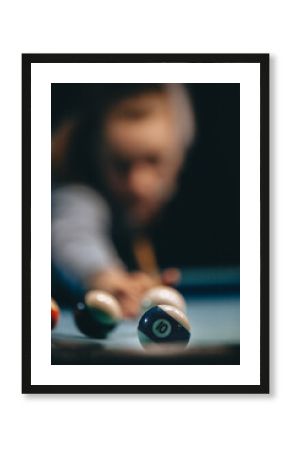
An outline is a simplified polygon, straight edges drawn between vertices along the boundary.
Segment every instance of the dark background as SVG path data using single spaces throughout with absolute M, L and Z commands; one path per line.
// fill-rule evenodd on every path
M 193 101 L 197 124 L 197 137 L 189 152 L 180 181 L 179 191 L 164 213 L 158 227 L 151 230 L 151 236 L 156 250 L 159 266 L 230 265 L 239 265 L 240 250 L 240 84 L 189 84 L 187 86 Z M 104 107 L 104 92 L 113 92 L 116 86 L 100 84 L 95 85 L 85 84 L 52 84 L 52 132 L 56 129 L 64 118 L 72 116 L 97 105 L 99 109 Z M 120 244 L 118 249 L 121 255 L 126 252 L 124 243 L 124 249 Z

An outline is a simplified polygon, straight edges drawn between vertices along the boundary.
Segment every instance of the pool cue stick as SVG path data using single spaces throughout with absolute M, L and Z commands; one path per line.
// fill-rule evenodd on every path
M 145 235 L 140 235 L 134 239 L 133 246 L 133 252 L 138 265 L 140 270 L 156 277 L 156 280 L 161 283 L 160 271 L 158 267 L 156 256 L 151 242 Z

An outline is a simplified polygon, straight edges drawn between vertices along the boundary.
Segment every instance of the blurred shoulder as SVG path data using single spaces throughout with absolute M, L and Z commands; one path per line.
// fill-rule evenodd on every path
M 61 203 L 65 203 L 66 205 L 79 203 L 83 204 L 92 205 L 97 205 L 99 209 L 101 207 L 107 210 L 108 206 L 107 202 L 102 194 L 93 188 L 85 184 L 77 183 L 72 183 L 68 184 L 55 186 L 52 189 L 52 206 L 55 206 Z

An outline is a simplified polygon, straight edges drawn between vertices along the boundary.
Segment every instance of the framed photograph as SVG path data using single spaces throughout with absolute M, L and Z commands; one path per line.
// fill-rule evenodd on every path
M 22 272 L 23 288 L 22 311 L 22 393 L 269 393 L 269 54 L 22 54 L 22 219 Z

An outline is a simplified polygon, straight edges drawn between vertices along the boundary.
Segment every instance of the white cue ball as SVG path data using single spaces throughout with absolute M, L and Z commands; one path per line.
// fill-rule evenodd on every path
M 186 303 L 182 295 L 175 289 L 171 287 L 163 286 L 156 286 L 147 291 L 141 300 L 141 306 L 143 311 L 145 311 L 152 307 L 162 304 L 163 305 L 170 305 L 175 307 L 184 312 L 186 312 Z

